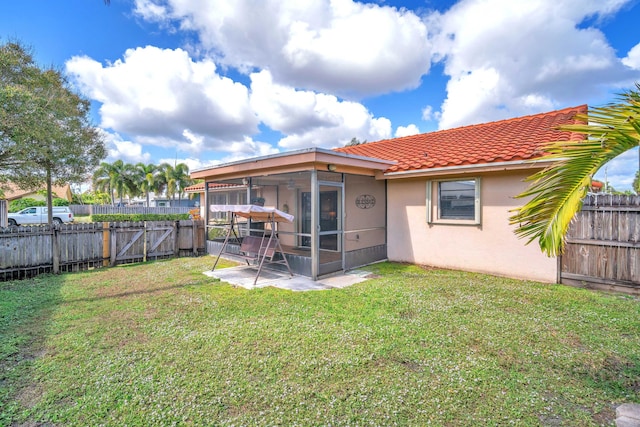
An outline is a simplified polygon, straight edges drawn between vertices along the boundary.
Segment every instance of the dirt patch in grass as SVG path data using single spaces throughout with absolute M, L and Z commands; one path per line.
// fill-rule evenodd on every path
M 26 408 L 32 408 L 38 403 L 39 403 L 44 393 L 43 387 L 39 384 L 34 384 L 32 383 L 22 388 L 19 392 L 16 399 L 20 404 Z

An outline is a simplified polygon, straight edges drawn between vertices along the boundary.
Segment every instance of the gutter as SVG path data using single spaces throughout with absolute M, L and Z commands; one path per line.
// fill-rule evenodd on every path
M 558 160 L 518 160 L 518 161 L 464 165 L 456 166 L 449 166 L 434 168 L 415 170 L 392 172 L 384 173 L 384 178 L 401 178 L 415 176 L 424 176 L 462 173 L 469 173 L 477 171 L 488 171 L 511 170 L 534 168 L 538 167 L 543 168 Z
M 392 165 L 398 162 L 373 157 L 369 157 L 339 152 L 331 149 L 326 149 L 318 147 L 311 147 L 313 148 L 308 148 L 271 154 L 263 156 L 246 158 L 244 159 L 208 166 L 192 170 L 190 173 L 200 172 L 210 170 L 231 166 L 253 163 L 266 160 L 312 153 L 317 154 L 323 154 L 338 158 L 362 160 L 383 165 Z

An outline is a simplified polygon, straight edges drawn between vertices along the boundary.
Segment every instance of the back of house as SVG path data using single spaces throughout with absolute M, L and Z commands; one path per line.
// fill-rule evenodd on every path
M 576 114 L 586 114 L 588 106 L 584 105 L 546 113 L 375 142 L 341 148 L 336 151 L 354 155 L 396 160 L 396 164 L 386 170 L 388 218 L 387 225 L 387 253 L 390 260 L 551 282 L 556 282 L 558 277 L 557 259 L 544 256 L 536 244 L 527 245 L 514 234 L 509 218 L 524 201 L 515 197 L 527 188 L 526 178 L 550 164 L 541 160 L 545 145 L 553 141 L 577 139 L 581 136 L 557 130 L 558 126 L 576 123 Z
M 510 224 L 511 213 L 525 202 L 514 197 L 527 189 L 526 177 L 552 164 L 542 156 L 548 142 L 583 138 L 579 135 L 557 130 L 559 126 L 576 123 L 576 115 L 587 113 L 587 105 L 539 114 L 328 150 L 315 147 L 236 161 L 192 171 L 191 177 L 205 180 L 201 185 L 194 186 L 193 192 L 202 192 L 202 213 L 208 229 L 208 251 L 217 254 L 217 227 L 226 220 L 224 214 L 210 208 L 214 205 L 246 204 L 256 199 L 296 216 L 293 223 L 283 225 L 278 231 L 287 256 L 295 272 L 315 278 L 386 259 L 397 261 L 550 282 L 558 281 L 557 259 L 545 257 L 536 244 L 528 245 L 514 234 L 515 226 Z

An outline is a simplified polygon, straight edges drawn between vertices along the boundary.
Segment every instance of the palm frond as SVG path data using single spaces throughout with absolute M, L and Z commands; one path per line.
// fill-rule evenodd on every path
M 591 108 L 588 114 L 575 116 L 578 123 L 560 127 L 561 130 L 580 135 L 585 135 L 586 139 L 554 142 L 545 147 L 546 154 L 541 160 L 553 161 L 552 165 L 528 178 L 533 184 L 517 197 L 529 199 L 525 205 L 518 209 L 510 219 L 511 224 L 519 224 L 515 232 L 519 237 L 528 238 L 528 244 L 537 239 L 543 252 L 550 256 L 560 255 L 564 248 L 564 237 L 575 214 L 581 209 L 583 200 L 589 188 L 593 175 L 608 162 L 625 152 L 638 146 L 640 141 L 640 94 L 634 90 L 622 95 L 621 102 L 597 108 Z

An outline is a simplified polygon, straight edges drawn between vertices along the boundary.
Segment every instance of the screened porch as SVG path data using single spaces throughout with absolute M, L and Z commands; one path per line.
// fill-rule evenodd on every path
M 230 212 L 212 212 L 211 205 L 256 204 L 267 207 L 273 207 L 294 216 L 294 222 L 278 224 L 278 231 L 270 230 L 270 224 L 248 220 L 240 221 L 237 226 L 240 239 L 245 236 L 262 235 L 276 232 L 288 262 L 295 273 L 316 279 L 322 276 L 351 269 L 386 259 L 386 183 L 371 176 L 316 169 L 306 171 L 277 173 L 212 181 L 207 181 L 205 187 L 205 213 L 208 252 L 214 255 L 220 254 L 230 219 Z M 241 251 L 239 242 L 235 247 L 227 244 L 226 252 Z

